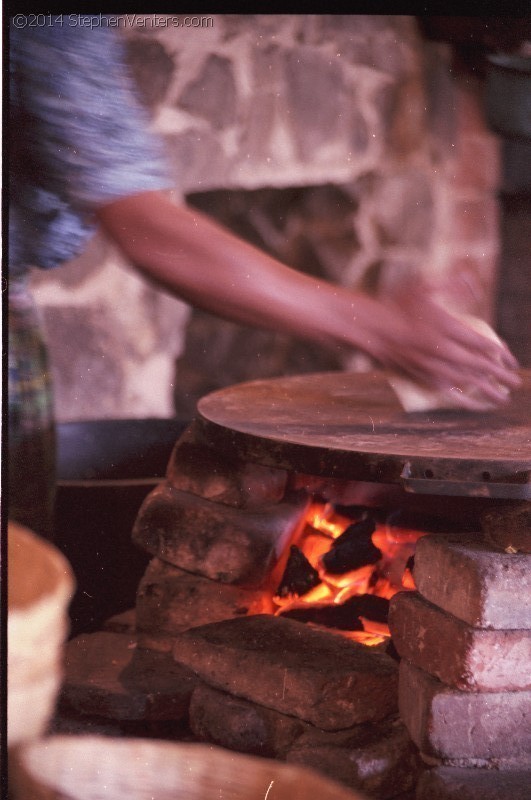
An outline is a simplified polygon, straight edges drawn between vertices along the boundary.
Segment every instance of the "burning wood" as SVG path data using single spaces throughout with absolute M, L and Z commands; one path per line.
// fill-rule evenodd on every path
M 276 595 L 283 598 L 291 595 L 302 596 L 318 585 L 321 581 L 318 571 L 312 566 L 306 557 L 297 546 L 292 545 L 284 573 L 279 586 L 277 590 Z
M 274 585 L 280 584 L 275 594 L 270 595 L 272 602 L 277 608 L 276 615 L 340 631 L 346 638 L 372 646 L 388 642 L 390 634 L 387 622 L 389 600 L 397 591 L 416 588 L 409 568 L 413 565 L 409 559 L 422 532 L 396 528 L 385 523 L 377 523 L 370 517 L 355 521 L 336 512 L 332 504 L 315 502 L 308 511 L 306 528 L 290 553 L 291 566 L 289 570 L 284 567 L 284 577 Z M 320 580 L 315 579 L 316 572 Z
M 280 616 L 284 617 L 305 623 L 309 623 L 339 630 L 356 631 L 363 631 L 364 627 L 355 607 L 349 600 L 345 604 L 339 605 L 325 605 L 321 606 L 317 605 L 312 606 L 291 608 L 280 613 Z
M 373 544 L 372 535 L 376 528 L 375 522 L 368 518 L 351 525 L 334 541 L 329 551 L 322 558 L 322 563 L 327 572 L 334 574 L 342 574 L 372 564 L 376 564 L 382 557 L 382 552 Z
M 389 607 L 389 600 L 375 595 L 364 594 L 353 596 L 341 605 L 312 606 L 301 608 L 291 608 L 285 611 L 281 612 L 281 616 L 340 630 L 360 631 L 365 629 L 361 617 L 376 622 L 387 623 Z

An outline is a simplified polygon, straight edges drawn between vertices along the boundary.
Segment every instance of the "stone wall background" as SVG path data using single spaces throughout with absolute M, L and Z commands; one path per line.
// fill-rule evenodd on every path
M 451 306 L 492 319 L 499 246 L 497 188 L 499 180 L 499 142 L 484 124 L 481 81 L 453 73 L 450 47 L 423 39 L 413 17 L 390 15 L 299 15 L 214 15 L 209 26 L 185 28 L 166 26 L 125 27 L 132 73 L 153 117 L 153 127 L 165 135 L 173 166 L 176 203 L 187 197 L 300 269 L 317 270 L 335 282 L 379 293 L 408 272 L 419 272 L 437 281 Z M 147 284 L 104 237 L 98 235 L 81 258 L 50 273 L 34 272 L 33 287 L 47 331 L 56 386 L 56 408 L 58 421 L 112 418 L 191 416 L 197 398 L 211 388 L 258 375 L 340 367 L 365 370 L 371 364 L 360 355 L 340 364 L 334 355 L 315 352 L 315 346 L 231 325 L 198 312 Z M 453 288 L 456 275 L 466 275 L 470 292 L 456 297 Z M 241 207 L 251 209 L 251 223 L 241 221 Z M 236 207 L 236 219 L 226 219 L 227 206 Z M 278 224 L 285 210 L 290 223 Z

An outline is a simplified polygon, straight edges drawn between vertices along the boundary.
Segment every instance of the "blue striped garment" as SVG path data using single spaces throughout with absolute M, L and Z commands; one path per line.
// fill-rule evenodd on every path
M 95 28 L 62 24 L 10 29 L 10 166 L 9 260 L 11 274 L 19 274 L 31 266 L 51 269 L 80 253 L 95 228 L 94 208 L 124 196 L 171 187 L 170 168 L 162 141 L 149 130 L 149 116 L 136 97 L 127 71 L 123 41 L 115 30 L 101 25 Z

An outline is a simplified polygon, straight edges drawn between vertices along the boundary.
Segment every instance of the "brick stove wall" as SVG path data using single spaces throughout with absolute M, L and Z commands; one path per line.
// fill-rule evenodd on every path
M 343 258 L 333 258 L 329 278 L 340 283 L 376 288 L 374 276 L 384 283 L 404 271 L 417 269 L 442 281 L 450 295 L 455 274 L 467 273 L 472 292 L 459 300 L 462 308 L 490 319 L 499 242 L 497 225 L 498 141 L 485 127 L 480 82 L 453 76 L 448 46 L 424 41 L 412 16 L 300 15 L 214 15 L 209 26 L 185 28 L 166 26 L 128 27 L 120 32 L 128 38 L 132 70 L 144 99 L 152 111 L 154 127 L 165 135 L 174 168 L 176 201 L 186 194 L 223 189 L 247 190 L 336 185 L 356 202 L 356 213 L 352 218 L 354 247 Z M 200 382 L 181 385 L 190 308 L 145 284 L 107 241 L 97 237 L 82 257 L 52 273 L 34 275 L 33 285 L 47 331 L 56 383 L 58 420 L 168 416 L 174 415 L 174 388 L 188 400 L 179 410 L 187 415 L 205 386 Z M 221 323 L 209 338 L 238 340 L 238 330 Z M 273 343 L 272 371 L 282 372 L 284 341 Z M 302 361 L 311 348 L 300 344 L 291 360 Z M 233 362 L 239 352 L 230 348 L 220 356 Z M 251 365 L 258 360 L 246 350 L 243 359 Z M 349 366 L 366 368 L 366 361 L 355 359 Z M 258 338 L 255 349 L 271 346 Z

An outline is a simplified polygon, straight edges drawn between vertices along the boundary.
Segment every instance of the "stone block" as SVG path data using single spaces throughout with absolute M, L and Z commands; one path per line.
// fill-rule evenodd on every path
M 215 689 L 205 684 L 199 684 L 194 691 L 191 699 L 189 722 L 191 730 L 199 740 L 211 742 L 223 747 L 241 752 L 269 757 L 284 758 L 287 751 L 294 741 L 308 725 L 300 720 Z
M 178 101 L 178 106 L 191 113 L 207 120 L 216 131 L 236 122 L 237 110 L 237 92 L 231 60 L 211 53 L 206 59 L 199 76 L 185 86 Z
M 281 502 L 285 493 L 288 475 L 285 470 L 272 468 L 242 461 L 235 455 L 226 452 L 222 452 L 202 441 L 197 432 L 197 426 L 194 422 L 185 432 L 176 444 L 171 455 L 166 476 L 169 484 L 174 488 L 219 503 L 239 508 L 248 507 L 255 507 Z
M 380 723 L 366 723 L 338 733 L 323 732 L 309 726 L 297 740 L 286 756 L 286 761 L 310 767 L 374 798 L 396 798 L 397 794 L 414 788 L 421 763 L 417 752 L 403 724 L 393 716 Z
M 425 772 L 418 781 L 416 800 L 529 800 L 531 793 L 531 764 L 529 770 L 510 770 L 506 771 L 477 769 L 462 769 L 451 767 L 440 767 Z
M 134 636 L 109 632 L 98 632 L 91 634 L 84 634 L 70 641 L 65 648 L 65 673 L 59 703 L 60 710 L 66 714 L 76 714 L 116 721 L 148 721 L 179 720 L 187 717 L 190 698 L 197 680 L 191 671 L 176 664 L 170 655 L 137 650 Z
M 281 101 L 277 93 L 269 89 L 274 83 L 273 76 L 268 76 L 267 83 L 263 82 L 257 85 L 262 88 L 255 92 L 249 104 L 246 124 L 242 133 L 241 148 L 248 154 L 250 163 L 270 163 L 272 158 L 278 157 L 278 151 L 276 147 L 274 134 L 280 112 Z M 279 64 L 279 58 L 275 62 Z
M 112 616 L 105 621 L 102 626 L 102 630 L 104 631 L 116 633 L 133 635 L 136 630 L 136 612 L 134 608 Z
M 284 80 L 286 88 L 286 97 L 290 112 L 288 118 L 301 160 L 315 158 L 322 146 L 329 145 L 331 141 L 342 142 L 346 134 L 344 118 L 337 110 L 348 107 L 348 93 L 344 75 L 338 60 L 332 60 L 323 53 L 304 47 L 289 49 L 285 54 L 285 67 Z
M 455 201 L 454 223 L 455 237 L 456 241 L 465 243 L 496 242 L 498 226 L 498 209 L 497 200 L 494 194 L 486 194 L 485 196 L 473 199 L 466 197 Z
M 86 304 L 82 306 L 69 305 L 45 307 L 42 311 L 47 341 L 54 356 L 54 394 L 59 410 L 79 408 L 79 419 L 94 419 L 94 406 L 100 410 L 101 418 L 119 417 L 124 402 L 126 378 L 126 369 L 123 357 L 123 342 L 117 345 L 117 333 L 112 321 L 106 316 L 104 307 L 92 308 Z M 105 358 L 100 357 L 102 353 L 106 354 Z
M 439 766 L 452 767 L 459 769 L 509 770 L 520 770 L 529 766 L 531 767 L 531 759 L 516 757 L 470 758 L 452 758 L 436 759 L 421 753 L 421 757 L 426 764 L 433 767 Z
M 163 483 L 150 493 L 140 508 L 132 533 L 133 541 L 146 551 L 175 566 L 217 581 L 257 587 L 262 583 L 303 522 L 310 501 L 306 495 L 255 510 L 237 509 L 197 497 L 173 488 L 168 483 Z
M 484 693 L 462 692 L 447 686 L 403 659 L 400 664 L 399 695 L 399 708 L 401 717 L 417 747 L 425 754 L 443 759 L 485 759 L 510 757 L 525 763 L 531 751 L 531 691 Z
M 136 606 L 136 618 L 137 638 L 139 647 L 150 648 L 168 652 L 172 649 L 177 634 L 185 630 L 209 623 L 246 615 L 251 609 L 266 611 L 262 604 L 266 602 L 264 593 L 259 590 L 250 590 L 230 584 L 225 584 L 184 571 L 155 557 L 150 563 L 138 587 Z
M 175 63 L 162 44 L 155 40 L 148 40 L 136 36 L 128 41 L 126 47 L 127 62 L 138 90 L 144 103 L 150 107 L 154 107 L 163 100 L 170 85 L 175 67 Z
M 531 688 L 531 631 L 519 630 L 490 630 L 474 628 L 426 601 L 417 592 L 400 592 L 391 599 L 389 614 L 389 625 L 394 645 L 399 655 L 443 682 L 459 689 L 473 691 L 514 691 Z
M 225 185 L 228 179 L 228 165 L 222 142 L 214 133 L 206 127 L 199 125 L 165 134 L 168 152 L 171 158 L 172 165 L 171 176 L 175 178 L 182 192 L 191 192 L 196 191 L 198 186 L 203 187 L 205 191 L 221 185 Z M 195 412 L 195 402 L 192 408 L 187 410 Z M 190 417 L 188 413 L 184 418 Z
M 373 199 L 376 230 L 380 241 L 383 246 L 427 247 L 432 226 L 434 203 L 430 183 L 425 174 L 415 169 L 405 169 L 398 173 L 382 179 L 377 182 Z
M 167 719 L 126 719 L 110 720 L 102 716 L 92 716 L 71 709 L 58 711 L 48 727 L 47 735 L 89 736 L 94 735 L 99 736 L 135 738 L 146 738 L 166 739 L 176 741 L 190 741 L 192 737 L 188 725 L 187 716 L 177 720 Z
M 507 552 L 516 551 L 531 554 L 531 501 L 519 503 L 514 503 L 486 511 L 482 516 L 481 523 L 486 540 L 496 548 L 500 548 Z
M 107 720 L 96 717 L 89 717 L 82 715 L 67 714 L 59 712 L 54 715 L 49 725 L 47 731 L 47 735 L 91 735 L 115 737 L 120 737 L 125 735 L 120 721 Z
M 423 597 L 444 610 L 475 627 L 501 629 L 531 629 L 531 555 L 524 553 L 507 553 L 496 550 L 481 540 L 479 535 L 450 533 L 424 536 L 417 543 L 415 555 L 414 578 L 417 589 Z
M 457 189 L 487 193 L 492 192 L 493 197 L 501 184 L 500 165 L 500 143 L 497 137 L 479 132 L 466 135 L 460 137 L 458 159 L 455 166 L 454 179 Z
M 325 730 L 336 730 L 349 727 L 360 722 L 380 720 L 395 710 L 397 697 L 397 668 L 395 662 L 385 654 L 346 639 L 340 635 L 310 628 L 302 623 L 269 615 L 256 615 L 203 626 L 184 632 L 177 637 L 173 653 L 177 662 L 193 670 L 209 685 L 275 710 L 309 722 Z

